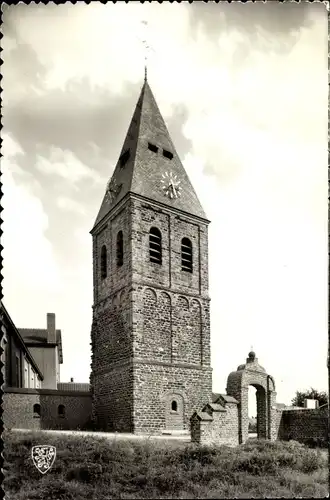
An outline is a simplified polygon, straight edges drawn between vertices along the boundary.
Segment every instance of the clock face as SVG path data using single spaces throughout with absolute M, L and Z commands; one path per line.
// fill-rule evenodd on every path
M 120 183 L 119 187 L 115 179 L 114 178 L 108 182 L 106 189 L 106 194 L 111 204 L 118 195 L 120 191 L 122 186 Z
M 176 175 L 171 172 L 165 172 L 162 176 L 162 188 L 164 192 L 164 195 L 169 197 L 171 199 L 177 198 L 181 195 L 182 189 L 180 186 L 181 180 L 178 179 Z

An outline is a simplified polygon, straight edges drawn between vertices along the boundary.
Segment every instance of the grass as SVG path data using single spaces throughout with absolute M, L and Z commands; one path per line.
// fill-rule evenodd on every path
M 328 464 L 326 455 L 317 449 L 310 449 L 296 442 L 274 442 L 254 440 L 236 448 L 199 446 L 177 441 L 148 441 L 110 440 L 90 436 L 80 437 L 8 431 L 3 434 L 4 442 L 4 481 L 3 486 L 7 500 L 88 500 L 162 498 L 166 499 L 215 498 L 295 498 L 321 498 L 328 495 Z M 51 444 L 57 447 L 57 456 L 51 470 L 44 475 L 40 474 L 33 464 L 31 458 L 31 447 L 38 444 Z

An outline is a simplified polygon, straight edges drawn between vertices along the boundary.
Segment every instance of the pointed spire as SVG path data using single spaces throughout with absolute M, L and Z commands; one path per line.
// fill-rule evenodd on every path
M 126 194 L 131 193 L 161 204 L 166 205 L 183 212 L 207 220 L 206 216 L 182 164 L 173 144 L 148 82 L 145 75 L 145 80 L 115 169 L 109 184 L 109 193 L 105 194 L 94 228 Z

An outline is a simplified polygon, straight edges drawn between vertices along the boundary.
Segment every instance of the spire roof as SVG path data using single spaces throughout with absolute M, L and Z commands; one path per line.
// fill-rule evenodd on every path
M 147 80 L 145 79 L 119 158 L 112 177 L 109 181 L 103 201 L 94 225 L 94 228 L 128 192 L 136 194 L 206 220 L 206 216 L 176 151 Z M 171 198 L 165 194 L 165 190 L 171 182 L 174 178 L 174 186 L 178 180 L 180 191 L 178 196 Z

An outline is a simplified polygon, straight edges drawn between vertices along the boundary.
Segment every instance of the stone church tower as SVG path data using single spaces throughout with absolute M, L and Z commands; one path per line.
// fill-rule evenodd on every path
M 208 285 L 208 221 L 176 151 L 149 85 L 145 81 L 116 166 L 91 233 L 93 238 L 93 272 L 94 296 L 92 337 L 92 362 L 93 416 L 98 427 L 110 431 L 153 434 L 174 430 L 180 431 L 189 430 L 191 414 L 212 400 L 212 376 L 210 364 L 210 319 Z

